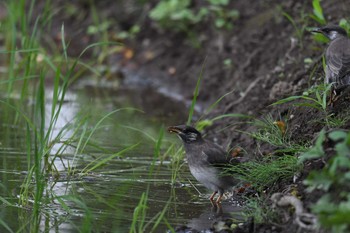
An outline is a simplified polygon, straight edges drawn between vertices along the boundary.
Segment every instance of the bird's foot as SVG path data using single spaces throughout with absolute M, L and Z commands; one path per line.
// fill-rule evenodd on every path
M 338 94 L 340 93 L 336 94 L 338 93 L 334 90 L 332 90 L 330 96 L 329 100 L 327 104 L 328 107 L 329 105 L 332 109 L 336 101 L 338 101 L 341 95 Z
M 216 201 L 211 201 L 212 206 L 211 211 L 213 213 L 216 215 L 220 215 L 224 212 L 223 211 L 221 203 L 217 203 Z

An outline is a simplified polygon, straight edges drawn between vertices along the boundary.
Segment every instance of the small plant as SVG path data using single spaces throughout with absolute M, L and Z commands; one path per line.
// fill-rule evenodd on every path
M 291 96 L 273 103 L 272 106 L 286 103 L 291 102 L 297 100 L 301 100 L 303 101 L 293 103 L 293 105 L 298 106 L 308 107 L 316 109 L 324 113 L 325 118 L 325 122 L 328 126 L 329 124 L 329 119 L 330 115 L 328 114 L 327 109 L 328 104 L 327 101 L 327 97 L 332 87 L 332 84 L 322 84 L 315 86 L 304 92 L 303 95 L 297 96 Z
M 326 84 L 321 84 L 316 86 L 315 86 L 304 92 L 303 95 L 299 96 L 291 96 L 273 103 L 272 106 L 282 104 L 296 100 L 305 100 L 305 102 L 300 102 L 293 104 L 296 106 L 302 106 L 309 107 L 317 109 L 321 111 L 326 111 L 327 105 L 327 96 L 330 90 L 332 85 L 330 84 L 324 85 Z
M 199 23 L 212 19 L 214 23 L 215 28 L 219 29 L 230 30 L 233 28 L 233 21 L 239 17 L 239 12 L 235 9 L 228 9 L 229 0 L 207 0 L 205 5 L 195 9 L 191 4 L 191 0 L 161 0 L 149 13 L 150 18 L 156 22 L 161 28 L 170 29 L 179 32 L 185 32 L 195 47 L 199 47 L 200 45 L 195 32 L 194 32 L 192 27 Z
M 348 232 L 350 228 L 350 224 L 348 218 L 350 215 L 350 187 L 349 183 L 350 179 L 350 133 L 342 131 L 333 131 L 327 135 L 323 129 L 319 135 L 314 147 L 299 157 L 299 161 L 303 162 L 307 160 L 320 159 L 324 159 L 327 161 L 323 169 L 311 171 L 304 184 L 308 186 L 308 191 L 310 192 L 317 189 L 327 192 L 312 207 L 312 211 L 317 214 L 321 225 L 332 230 L 332 232 Z M 335 142 L 334 151 L 328 154 L 323 148 L 323 144 L 328 139 Z
M 163 28 L 170 28 L 176 31 L 188 31 L 190 26 L 195 24 L 199 22 L 208 14 L 207 10 L 203 8 L 197 13 L 190 9 L 190 0 L 162 0 L 151 10 L 149 14 L 150 18 L 154 20 Z
M 257 127 L 257 131 L 248 134 L 253 138 L 257 140 L 262 142 L 267 143 L 278 148 L 274 152 L 275 154 L 279 153 L 286 154 L 292 154 L 299 153 L 305 150 L 305 145 L 301 145 L 293 142 L 290 139 L 288 127 L 288 122 L 280 121 L 275 121 L 270 114 L 261 120 L 258 119 L 251 123 Z
M 300 47 L 303 48 L 303 40 L 304 34 L 306 30 L 308 22 L 308 17 L 306 17 L 303 11 L 302 11 L 300 15 L 300 20 L 301 22 L 295 20 L 291 15 L 286 12 L 282 12 L 282 14 L 293 26 L 295 30 L 295 34 L 298 40 Z
M 257 119 L 253 123 L 258 129 L 256 132 L 250 133 L 250 136 L 260 141 L 262 141 L 270 144 L 276 146 L 281 146 L 285 145 L 289 143 L 289 140 L 286 131 L 288 129 L 281 129 L 276 122 L 272 117 L 273 116 L 269 115 L 267 116 L 261 120 Z
M 229 0 L 206 0 L 210 3 L 209 8 L 209 10 L 213 13 L 214 23 L 216 28 L 221 29 L 231 30 L 233 27 L 233 21 L 237 19 L 239 16 L 239 11 L 235 9 L 228 9 L 227 7 L 229 3 Z
M 136 25 L 133 25 L 130 29 L 126 31 L 122 31 L 117 34 L 117 37 L 120 39 L 134 39 L 138 33 L 139 33 L 141 29 L 139 25 L 135 24 Z

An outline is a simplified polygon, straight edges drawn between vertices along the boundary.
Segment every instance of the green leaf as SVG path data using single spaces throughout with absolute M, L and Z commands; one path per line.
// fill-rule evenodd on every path
M 293 105 L 298 106 L 305 107 L 314 108 L 320 110 L 322 110 L 321 107 L 320 107 L 316 104 L 310 103 L 306 103 L 306 102 L 304 103 L 297 103 Z
M 335 141 L 344 140 L 348 135 L 347 133 L 343 131 L 337 130 L 338 131 L 334 131 L 330 133 L 329 133 L 328 137 L 332 140 Z
M 350 180 L 350 171 L 349 171 L 344 174 L 344 178 L 348 180 L 349 182 Z
M 350 27 L 350 21 L 347 20 L 343 18 L 339 21 L 339 26 L 345 29 L 349 35 Z
M 140 144 L 138 143 L 125 148 L 120 151 L 105 158 L 103 158 L 99 160 L 93 161 L 84 168 L 81 173 L 88 173 L 103 165 L 107 164 L 110 160 L 114 159 L 114 158 L 122 156 L 124 153 L 129 151 L 135 148 Z M 95 164 L 95 165 L 92 164 L 96 163 Z
M 205 119 L 206 120 L 202 120 L 196 123 L 196 128 L 200 131 L 201 131 L 205 128 L 212 125 L 213 124 L 213 120 Z
M 224 5 L 224 6 L 228 5 L 229 1 L 230 0 L 206 0 L 212 5 Z
M 4 228 L 5 230 L 6 228 L 7 232 L 13 233 L 14 231 L 10 228 L 8 224 L 0 218 L 0 226 L 1 224 Z
M 229 117 L 242 118 L 247 119 L 252 118 L 251 116 L 237 113 L 232 113 L 230 114 L 226 114 L 220 115 L 212 119 L 212 121 L 214 121 Z
M 329 39 L 323 35 L 318 33 L 313 35 L 313 40 L 320 43 L 325 44 L 329 42 Z
M 239 11 L 237 10 L 232 10 L 228 12 L 228 17 L 235 19 L 239 17 Z
M 323 191 L 328 191 L 334 181 L 333 181 L 332 177 L 330 177 L 327 171 L 323 170 L 321 172 L 312 170 L 306 180 L 303 181 L 303 184 L 309 186 L 309 190 L 320 189 L 325 190 Z
M 197 101 L 197 97 L 199 94 L 199 89 L 204 70 L 206 62 L 206 57 L 205 60 L 203 62 L 200 72 L 199 77 L 198 77 L 195 89 L 192 100 L 191 105 L 187 122 L 187 126 L 188 124 L 189 126 L 192 121 L 192 119 L 196 102 Z
M 131 34 L 136 34 L 140 32 L 141 31 L 141 27 L 138 25 L 133 25 L 130 30 L 129 30 Z
M 343 155 L 343 156 L 339 154 L 333 158 L 330 163 L 330 165 L 328 169 L 329 174 L 332 176 L 336 176 L 336 175 L 339 170 L 339 168 L 349 167 L 350 163 L 350 162 L 349 158 Z
M 230 94 L 232 94 L 233 91 L 231 91 L 227 93 L 222 96 L 207 108 L 204 113 L 200 118 L 199 120 L 201 120 L 202 117 L 209 114 L 226 96 Z
M 337 145 L 335 147 L 336 150 L 338 155 L 343 156 L 349 156 L 350 154 L 350 149 L 348 145 L 344 142 L 342 143 L 337 143 Z M 350 165 L 349 162 L 348 165 Z
M 320 93 L 317 91 L 316 90 L 315 94 L 318 102 L 322 102 Z
M 325 141 L 326 137 L 325 130 L 323 129 L 319 134 L 314 147 L 313 147 L 308 151 L 304 153 L 299 157 L 299 161 L 302 162 L 303 162 L 306 160 L 314 159 L 322 157 L 326 154 L 325 153 L 323 149 L 323 142 Z
M 326 24 L 326 21 L 323 14 L 323 10 L 320 4 L 320 0 L 313 0 L 312 4 L 313 6 L 313 12 L 315 17 L 311 17 L 318 22 L 323 25 Z
M 282 104 L 293 101 L 297 99 L 301 99 L 303 97 L 301 96 L 292 96 L 288 97 L 284 99 L 279 100 L 276 102 L 270 105 L 272 106 Z
M 215 26 L 218 28 L 222 28 L 225 24 L 226 23 L 225 19 L 221 18 L 217 18 L 215 21 Z
M 330 195 L 328 194 L 326 194 L 320 198 L 314 206 L 312 206 L 312 212 L 317 213 L 322 213 L 335 211 L 337 208 L 337 206 L 333 203 L 330 202 Z

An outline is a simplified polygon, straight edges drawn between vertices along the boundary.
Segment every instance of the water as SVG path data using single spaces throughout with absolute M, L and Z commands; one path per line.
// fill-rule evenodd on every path
M 187 166 L 181 159 L 180 166 L 176 179 L 172 181 L 174 170 L 172 154 L 176 149 L 171 150 L 166 156 L 154 159 L 155 146 L 161 130 L 165 131 L 166 126 L 185 123 L 187 115 L 187 106 L 147 89 L 122 89 L 94 88 L 85 85 L 69 90 L 52 134 L 52 140 L 61 132 L 62 127 L 69 126 L 59 142 L 54 143 L 50 155 L 54 160 L 55 171 L 47 177 L 48 187 L 44 192 L 40 231 L 50 232 L 76 232 L 87 227 L 94 232 L 129 232 L 135 208 L 138 204 L 143 194 L 147 193 L 145 224 L 150 224 L 146 228 L 150 230 L 160 213 L 165 213 L 155 232 L 165 232 L 168 228 L 186 224 L 199 230 L 209 228 L 213 222 L 233 211 L 239 212 L 239 208 L 226 203 L 223 207 L 223 212 L 213 209 L 207 198 L 208 191 L 196 182 L 190 174 Z M 16 112 L 4 104 L 0 104 L 0 148 L 1 166 L 0 170 L 1 182 L 0 186 L 2 202 L 18 203 L 21 187 L 28 170 L 28 163 L 26 151 L 26 125 L 16 118 Z M 30 220 L 31 206 L 21 207 L 10 207 L 3 203 L 0 214 L 2 220 L 13 232 L 22 229 L 26 233 Z M 72 136 L 81 134 L 85 130 L 76 131 L 75 122 L 82 122 L 85 129 L 92 130 L 105 115 L 117 109 L 122 109 L 110 115 L 99 125 L 91 136 L 92 144 L 87 144 L 83 151 L 79 151 L 73 146 L 64 147 L 64 140 Z M 180 147 L 180 141 L 174 136 L 165 132 L 161 150 L 163 155 L 174 142 Z M 97 162 L 133 145 L 133 149 L 108 161 L 107 163 L 92 169 Z M 46 93 L 48 97 L 45 105 L 46 129 L 49 125 L 52 89 L 47 88 Z M 14 98 L 10 102 L 15 106 L 20 101 Z M 0 232 L 9 231 L 1 223 Z M 28 101 L 28 110 L 32 107 L 34 101 Z M 198 195 L 197 189 L 204 195 Z

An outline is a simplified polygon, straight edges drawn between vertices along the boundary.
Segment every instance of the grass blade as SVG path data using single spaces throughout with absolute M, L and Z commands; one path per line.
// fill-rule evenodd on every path
M 109 161 L 115 158 L 120 156 L 126 152 L 131 150 L 137 147 L 140 143 L 136 143 L 138 144 L 134 144 L 116 153 L 111 155 L 108 157 L 103 159 L 93 166 L 91 168 L 87 169 L 91 164 L 97 162 L 95 161 L 91 162 L 90 164 L 86 166 L 87 167 L 83 169 L 82 173 L 88 173 L 105 164 Z
M 197 99 L 197 97 L 199 93 L 199 89 L 201 81 L 203 74 L 204 69 L 206 61 L 206 57 L 202 65 L 198 80 L 197 81 L 195 89 L 194 94 L 191 105 L 187 122 L 187 125 L 189 125 L 191 124 L 194 111 L 194 109 Z

